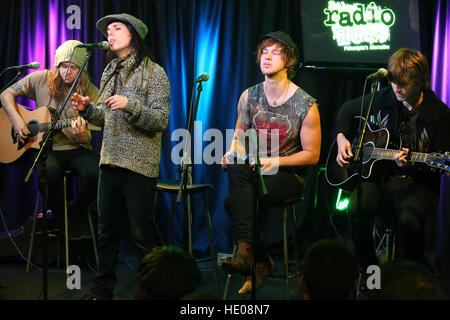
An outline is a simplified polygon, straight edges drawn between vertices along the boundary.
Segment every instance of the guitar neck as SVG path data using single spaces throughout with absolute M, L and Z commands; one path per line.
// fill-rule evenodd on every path
M 382 159 L 387 160 L 394 160 L 394 156 L 400 151 L 398 150 L 386 149 L 378 148 L 374 148 L 372 154 L 372 158 Z M 410 154 L 409 161 L 422 162 L 426 162 L 427 158 L 430 155 L 426 153 L 415 152 L 411 152 Z
M 72 120 L 75 120 L 75 118 L 72 118 L 68 119 L 64 119 L 58 120 L 56 124 L 55 125 L 55 129 L 60 129 L 65 128 L 71 126 Z M 49 123 L 39 123 L 39 130 L 40 132 L 47 131 L 51 128 L 52 122 L 47 122 Z

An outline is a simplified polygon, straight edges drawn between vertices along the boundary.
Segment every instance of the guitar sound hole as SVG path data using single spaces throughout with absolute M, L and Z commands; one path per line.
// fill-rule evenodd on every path
M 29 137 L 33 137 L 37 136 L 37 135 L 39 131 L 39 124 L 37 120 L 32 120 L 28 122 L 27 126 L 30 132 L 30 133 Z

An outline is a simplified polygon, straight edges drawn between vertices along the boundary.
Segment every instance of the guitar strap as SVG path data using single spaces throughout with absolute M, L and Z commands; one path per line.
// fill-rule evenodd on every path
M 54 121 L 55 119 L 55 115 L 57 111 L 57 110 L 49 105 L 48 110 L 49 108 L 51 119 L 51 121 Z

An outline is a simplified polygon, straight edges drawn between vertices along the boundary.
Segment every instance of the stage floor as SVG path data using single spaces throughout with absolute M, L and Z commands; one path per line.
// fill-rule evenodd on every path
M 33 267 L 26 274 L 26 262 L 20 257 L 0 258 L 0 300 L 42 300 L 43 276 L 43 270 Z M 53 265 L 48 269 L 48 300 L 80 300 L 86 294 L 93 283 L 94 271 L 88 262 L 81 266 L 81 289 L 75 289 L 69 290 L 66 285 L 66 276 L 64 270 L 64 264 L 62 261 L 60 269 Z M 117 269 L 117 276 L 118 280 L 114 299 L 121 300 L 132 300 L 134 289 L 137 281 L 136 262 L 127 261 L 127 257 L 121 256 Z M 197 290 L 215 295 L 218 299 L 222 299 L 227 277 L 220 267 L 216 268 L 218 272 L 219 294 L 216 290 L 211 264 L 208 260 L 198 263 L 202 273 L 202 281 Z M 256 299 L 261 300 L 285 300 L 285 288 L 284 279 L 276 277 L 269 277 L 266 284 L 257 294 Z M 238 300 L 243 298 L 237 293 L 242 283 L 242 278 L 239 274 L 231 278 L 228 296 L 228 300 Z M 298 279 L 290 279 L 289 290 L 291 299 L 298 299 Z M 277 267 L 276 272 L 282 272 L 282 261 L 276 260 Z M 246 295 L 244 300 L 250 300 L 252 296 Z

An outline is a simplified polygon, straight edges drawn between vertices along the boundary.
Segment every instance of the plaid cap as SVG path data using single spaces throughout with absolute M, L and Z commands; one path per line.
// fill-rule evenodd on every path
M 133 26 L 133 27 L 137 32 L 141 39 L 145 38 L 148 32 L 147 26 L 139 19 L 131 15 L 124 13 L 119 14 L 115 14 L 106 16 L 97 21 L 96 28 L 100 31 L 107 37 L 107 28 L 110 23 L 117 21 L 126 22 Z
M 292 39 L 290 35 L 282 31 L 274 31 L 276 32 L 271 32 L 267 34 L 260 37 L 259 39 L 259 43 L 261 43 L 264 39 L 271 38 L 276 40 L 289 47 L 293 49 L 294 51 L 295 56 L 298 57 L 298 48 L 294 41 Z

